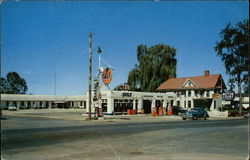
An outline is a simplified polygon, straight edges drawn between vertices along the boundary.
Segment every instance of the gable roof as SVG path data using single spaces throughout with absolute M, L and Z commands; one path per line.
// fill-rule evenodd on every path
M 199 76 L 191 77 L 173 78 L 169 79 L 161 84 L 156 90 L 173 90 L 190 89 L 211 89 L 216 88 L 216 86 L 218 82 L 219 81 L 221 76 L 220 74 L 215 74 L 217 75 Z M 198 86 L 193 86 L 183 87 L 183 84 L 188 81 L 189 80 L 190 80 L 195 84 Z

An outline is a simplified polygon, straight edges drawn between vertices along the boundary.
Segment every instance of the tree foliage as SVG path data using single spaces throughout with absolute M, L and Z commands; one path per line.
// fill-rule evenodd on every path
M 125 91 L 130 90 L 129 85 L 125 83 L 121 84 L 120 84 L 115 87 L 114 90 L 119 91 Z
M 4 94 L 26 94 L 26 93 L 28 89 L 25 79 L 21 78 L 18 73 L 14 72 L 9 72 L 6 77 L 7 78 L 1 78 L 1 93 Z
M 149 48 L 145 45 L 141 45 L 143 44 L 137 46 L 137 56 L 138 64 L 136 64 L 134 68 L 129 72 L 128 79 L 128 83 L 130 86 L 130 90 L 139 91 L 144 91 L 151 92 L 155 91 L 157 87 L 166 80 L 167 80 L 168 75 L 171 75 L 172 77 L 176 77 L 176 65 L 177 61 L 175 58 L 176 53 L 176 49 L 167 45 L 162 44 L 158 44 L 153 46 Z
M 241 89 L 242 83 L 248 83 L 248 75 L 249 77 L 248 68 L 249 63 L 248 50 L 249 44 L 248 40 L 249 36 L 248 23 L 249 23 L 248 19 L 243 21 L 239 22 L 234 26 L 233 27 L 230 23 L 226 25 L 226 27 L 220 32 L 221 40 L 218 42 L 216 42 L 215 51 L 216 51 L 218 56 L 220 56 L 223 62 L 226 69 L 226 73 L 229 74 L 232 79 L 237 83 L 238 89 L 238 93 L 240 96 L 240 100 L 241 98 Z M 242 106 L 240 103 L 240 111 L 242 110 Z M 241 104 L 241 99 L 240 102 Z

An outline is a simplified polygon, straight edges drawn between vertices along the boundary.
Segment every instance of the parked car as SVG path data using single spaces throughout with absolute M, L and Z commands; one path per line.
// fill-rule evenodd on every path
M 184 108 L 176 106 L 174 106 L 173 105 L 172 110 L 173 115 L 180 115 L 186 112 L 187 110 L 184 109 Z
M 15 106 L 10 106 L 9 105 L 8 110 L 13 111 L 17 111 L 19 109 Z
M 197 120 L 199 118 L 204 118 L 205 121 L 207 117 L 208 118 L 209 116 L 206 110 L 202 108 L 194 108 L 190 109 L 190 110 L 186 112 L 181 115 L 183 120 L 185 120 L 189 118 L 194 119 L 192 120 Z

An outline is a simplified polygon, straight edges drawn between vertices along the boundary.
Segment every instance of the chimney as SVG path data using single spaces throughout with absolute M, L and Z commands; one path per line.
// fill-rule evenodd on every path
M 170 73 L 168 76 L 168 79 L 171 79 L 172 77 Z
M 204 76 L 209 76 L 209 70 L 205 70 L 204 72 Z

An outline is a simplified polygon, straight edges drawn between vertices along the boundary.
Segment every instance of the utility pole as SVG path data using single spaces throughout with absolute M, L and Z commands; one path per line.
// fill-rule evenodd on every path
M 92 99 L 92 92 L 91 94 L 92 90 L 92 34 L 90 31 L 89 36 L 89 93 L 88 91 L 89 97 L 89 105 L 88 103 L 89 107 L 89 110 L 88 115 L 90 121 L 91 119 L 91 115 Z
M 103 112 L 101 111 L 103 110 L 98 110 L 102 108 L 101 105 L 101 96 L 100 98 L 101 94 L 101 89 L 100 85 L 101 87 L 100 82 L 100 74 L 102 73 L 101 62 L 101 53 L 102 51 L 99 46 L 97 51 L 99 59 L 98 74 L 98 90 L 97 95 L 98 109 L 97 114 L 99 114 L 99 111 Z M 98 116 L 99 118 L 99 115 Z

